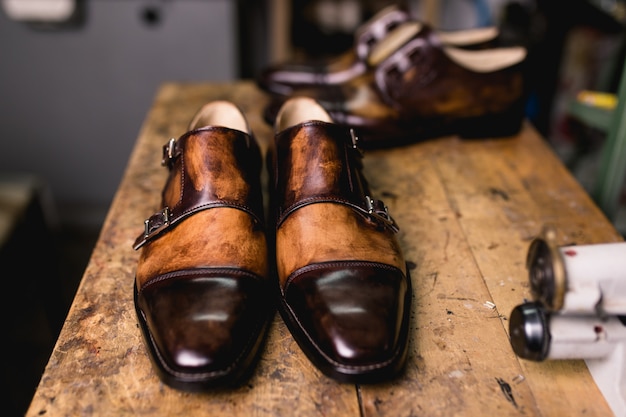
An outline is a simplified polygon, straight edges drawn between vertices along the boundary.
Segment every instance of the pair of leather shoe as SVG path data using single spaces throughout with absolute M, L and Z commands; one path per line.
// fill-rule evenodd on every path
M 308 77 L 310 82 L 300 82 L 308 72 L 291 72 L 293 82 L 287 95 L 273 92 L 273 100 L 264 111 L 267 123 L 274 123 L 278 111 L 286 99 L 296 96 L 312 97 L 325 108 L 336 123 L 355 128 L 359 133 L 362 147 L 366 149 L 393 147 L 422 141 L 431 138 L 454 134 L 466 138 L 477 138 L 510 136 L 519 132 L 524 117 L 526 93 L 524 79 L 527 50 L 522 46 L 474 49 L 460 48 L 443 42 L 440 34 L 417 21 L 409 20 L 400 24 L 378 41 L 369 52 L 367 70 L 339 82 L 337 77 L 325 76 Z M 263 87 L 269 83 L 264 81 L 259 83 Z
M 375 382 L 393 377 L 403 368 L 407 353 L 411 290 L 409 274 L 395 233 L 399 230 L 383 203 L 372 196 L 362 173 L 361 157 L 352 131 L 334 123 L 320 105 L 309 99 L 293 98 L 281 109 L 275 138 L 268 152 L 272 227 L 266 229 L 260 180 L 262 161 L 260 150 L 242 112 L 230 102 L 218 101 L 205 105 L 191 122 L 190 131 L 164 145 L 164 163 L 170 173 L 162 193 L 161 209 L 145 222 L 145 231 L 138 237 L 133 248 L 141 250 L 135 277 L 135 309 L 150 356 L 161 379 L 171 387 L 192 391 L 237 384 L 249 374 L 261 350 L 266 330 L 276 304 L 290 331 L 307 356 L 322 372 L 340 381 Z

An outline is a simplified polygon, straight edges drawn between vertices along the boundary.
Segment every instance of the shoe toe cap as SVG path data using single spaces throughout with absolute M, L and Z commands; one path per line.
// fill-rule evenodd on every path
M 290 322 L 297 325 L 301 341 L 308 345 L 305 349 L 337 368 L 342 368 L 347 372 L 358 372 L 387 366 L 391 363 L 400 361 L 404 351 L 407 329 L 409 283 L 404 273 L 396 268 L 374 263 L 360 262 L 338 262 L 315 265 L 302 272 L 287 285 L 285 300 L 291 315 Z
M 143 318 L 145 334 L 154 353 L 153 357 L 161 371 L 178 379 L 201 380 L 209 381 L 237 373 L 239 369 L 246 367 L 251 359 L 267 321 L 268 308 L 263 296 L 265 289 L 259 279 L 205 276 L 172 280 L 145 289 L 137 295 L 138 312 Z

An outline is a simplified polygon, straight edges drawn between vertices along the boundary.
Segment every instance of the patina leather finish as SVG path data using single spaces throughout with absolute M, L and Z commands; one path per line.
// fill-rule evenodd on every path
M 422 33 L 417 33 L 383 59 L 377 66 L 364 74 L 345 83 L 296 89 L 290 97 L 302 96 L 314 98 L 325 108 L 336 123 L 355 128 L 361 140 L 361 147 L 365 149 L 386 148 L 414 143 L 441 136 L 456 135 L 467 138 L 508 137 L 519 132 L 524 115 L 526 95 L 524 79 L 525 75 L 526 51 L 524 47 L 508 47 L 480 50 L 466 50 L 445 46 L 434 40 L 425 39 Z M 287 98 L 275 96 L 265 110 L 265 120 L 272 125 L 278 111 Z
M 189 131 L 176 140 L 170 140 L 164 147 L 164 164 L 170 172 L 162 193 L 162 203 L 158 212 L 146 220 L 145 231 L 136 239 L 135 248 L 141 251 L 136 271 L 135 294 L 135 307 L 149 353 L 159 375 L 164 382 L 178 389 L 197 391 L 213 386 L 234 385 L 248 375 L 259 352 L 272 310 L 271 296 L 268 292 L 268 257 L 260 179 L 262 160 L 259 147 L 251 132 L 225 126 L 233 119 L 238 119 L 246 126 L 244 117 L 233 104 L 214 101 L 203 108 Z
M 397 375 L 406 361 L 411 292 L 410 278 L 397 236 L 398 227 L 383 202 L 373 197 L 362 171 L 361 153 L 355 145 L 358 141 L 347 128 L 327 121 L 308 120 L 305 114 L 302 121 L 277 133 L 268 153 L 274 212 L 276 221 L 276 257 L 280 294 L 279 310 L 296 341 L 312 362 L 328 376 L 346 382 L 379 382 Z M 285 104 L 284 112 L 291 104 L 320 109 L 312 100 L 295 98 Z

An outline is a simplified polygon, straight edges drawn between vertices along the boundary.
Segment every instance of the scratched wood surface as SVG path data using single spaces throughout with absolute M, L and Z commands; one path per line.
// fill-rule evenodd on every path
M 410 264 L 414 291 L 409 363 L 405 374 L 393 382 L 359 386 L 337 383 L 318 372 L 300 351 L 278 315 L 274 319 L 262 357 L 251 378 L 240 388 L 193 394 L 176 391 L 162 384 L 152 369 L 137 323 L 132 300 L 132 288 L 138 255 L 130 246 L 142 227 L 143 220 L 157 208 L 166 172 L 160 165 L 161 147 L 168 139 L 183 134 L 192 115 L 203 103 L 218 99 L 232 100 L 242 108 L 263 148 L 274 134 L 261 115 L 268 98 L 249 80 L 221 84 L 165 83 L 158 91 L 139 134 L 125 172 L 63 328 L 26 416 L 321 416 L 563 416 L 607 416 L 612 414 L 582 360 L 534 363 L 517 358 L 509 345 L 507 320 L 511 310 L 530 296 L 524 262 L 530 240 L 548 223 L 555 226 L 561 244 L 588 244 L 623 240 L 529 123 L 513 138 L 463 141 L 451 136 L 395 149 L 365 152 L 365 174 L 374 193 L 385 201 L 401 229 L 399 237 Z

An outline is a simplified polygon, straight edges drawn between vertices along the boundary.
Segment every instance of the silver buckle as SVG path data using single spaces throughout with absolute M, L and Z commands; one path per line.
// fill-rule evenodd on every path
M 158 233 L 163 229 L 169 226 L 170 222 L 170 215 L 169 208 L 165 206 L 165 208 L 144 221 L 145 229 L 144 234 L 144 238 L 147 239 L 154 235 Z
M 397 232 L 399 229 L 394 220 L 389 214 L 388 208 L 381 200 L 377 200 L 373 199 L 369 196 L 365 196 L 365 203 L 367 212 L 371 216 L 376 220 L 382 221 L 384 225 L 389 227 Z
M 148 240 L 169 226 L 171 221 L 171 214 L 168 207 L 166 207 L 160 211 L 154 214 L 149 218 L 144 221 L 145 230 L 143 234 L 138 237 L 133 245 L 133 249 L 137 250 L 143 246 Z
M 350 128 L 349 130 L 351 138 L 352 146 L 352 148 L 358 152 L 361 157 L 363 157 L 363 153 L 361 149 L 358 146 L 358 141 L 359 141 L 358 137 L 355 132 L 353 128 Z
M 349 132 L 350 132 L 352 144 L 353 148 L 356 149 L 358 148 L 358 138 L 353 128 L 350 128 Z
M 170 138 L 168 142 L 163 147 L 163 157 L 161 163 L 162 166 L 169 166 L 170 161 L 174 158 L 174 154 L 176 139 L 174 138 Z

